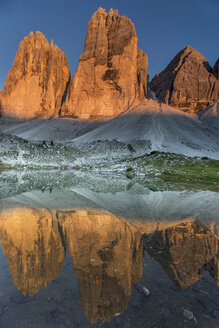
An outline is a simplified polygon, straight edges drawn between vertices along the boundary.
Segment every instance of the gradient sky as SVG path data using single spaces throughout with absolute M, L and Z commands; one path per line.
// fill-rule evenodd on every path
M 187 45 L 189 45 L 198 50 L 206 57 L 212 67 L 219 56 L 219 0 L 105 0 L 0 0 L 0 42 L 1 46 L 0 57 L 0 90 L 2 89 L 8 72 L 11 67 L 20 41 L 31 31 L 42 31 L 49 41 L 53 39 L 56 44 L 66 53 L 71 72 L 73 74 L 77 66 L 80 54 L 83 52 L 84 42 L 88 22 L 93 13 L 101 6 L 108 11 L 111 8 L 119 10 L 120 15 L 124 15 L 130 18 L 135 25 L 136 31 L 139 39 L 138 46 L 144 50 L 148 55 L 149 59 L 149 64 L 148 71 L 151 78 L 157 73 L 164 69 L 173 57 L 182 49 Z

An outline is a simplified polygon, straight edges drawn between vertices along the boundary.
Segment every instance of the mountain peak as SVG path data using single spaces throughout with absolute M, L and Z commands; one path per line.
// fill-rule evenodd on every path
M 102 14 L 107 14 L 107 13 L 105 9 L 101 7 L 97 8 L 99 9 L 93 14 L 97 13 Z
M 179 52 L 162 72 L 154 77 L 150 83 L 150 89 L 154 92 L 156 97 L 162 102 L 166 103 L 182 110 L 193 113 L 203 109 L 219 100 L 219 83 L 212 73 L 212 69 L 204 56 L 197 50 L 189 46 L 187 46 Z
M 196 51 L 194 48 L 189 45 L 187 45 L 182 51 L 188 52 L 195 51 Z
M 65 91 L 66 85 L 70 77 L 70 72 L 65 54 L 56 46 L 50 45 L 48 41 L 42 33 L 38 31 L 35 34 L 31 31 L 29 35 L 22 40 L 20 44 L 12 67 L 8 75 L 1 95 L 2 107 L 2 111 L 3 115 L 27 119 L 39 117 L 45 117 L 58 116 L 58 112 L 60 109 L 63 95 Z
M 88 26 L 85 42 L 84 52 L 80 57 L 79 65 L 70 86 L 66 100 L 62 110 L 61 115 L 66 116 L 76 116 L 85 119 L 91 119 L 111 117 L 120 114 L 144 99 L 147 92 L 147 56 L 140 53 L 138 55 L 137 44 L 137 38 L 134 25 L 131 20 L 124 16 L 120 16 L 117 10 L 110 9 L 108 14 L 103 8 L 99 8 L 97 12 L 92 16 Z

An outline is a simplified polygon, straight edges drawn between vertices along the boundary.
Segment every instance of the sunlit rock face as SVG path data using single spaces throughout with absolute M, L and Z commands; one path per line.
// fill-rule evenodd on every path
M 70 71 L 65 54 L 52 42 L 50 44 L 42 33 L 38 32 L 35 35 L 32 31 L 20 44 L 12 67 L 8 74 L 1 96 L 2 115 L 25 119 L 29 119 L 43 117 L 49 117 L 58 116 L 70 77 Z
M 2 250 L 6 257 L 10 270 L 13 282 L 19 291 L 20 289 L 25 296 L 25 294 L 34 295 L 43 285 L 45 286 L 54 279 L 59 276 L 65 256 L 65 250 L 63 246 L 55 211 L 39 210 L 28 208 L 15 208 L 17 209 L 7 210 L 0 212 L 0 238 Z
M 113 316 L 126 310 L 131 293 L 131 282 L 135 283 L 141 278 L 142 274 L 143 245 L 140 232 L 127 222 L 107 212 L 91 210 L 79 210 L 57 214 L 61 219 L 61 223 L 65 242 L 73 262 L 75 273 L 78 279 L 81 306 L 84 313 L 90 322 L 95 322 L 100 319 L 104 322 L 109 321 Z
M 182 110 L 192 113 L 197 112 L 219 101 L 219 84 L 217 70 L 217 63 L 213 71 L 206 59 L 196 50 L 189 46 L 186 47 L 186 48 L 179 52 L 165 69 L 154 77 L 150 83 L 150 89 L 154 92 L 156 97 L 162 102 L 166 103 Z
M 144 238 L 144 247 L 153 259 L 159 262 L 172 280 L 176 281 L 181 288 L 186 288 L 192 285 L 201 278 L 201 269 L 208 269 L 218 283 L 219 274 L 218 272 L 219 264 L 218 260 L 219 242 L 219 238 L 208 230 L 193 222 L 188 221 L 159 231 L 156 231 L 151 234 L 150 238 Z
M 84 51 L 80 58 L 78 67 L 69 88 L 66 100 L 61 112 L 62 116 L 78 117 L 82 119 L 91 119 L 112 117 L 121 113 L 136 105 L 146 97 L 147 91 L 147 55 L 142 51 L 137 51 L 137 37 L 133 23 L 126 17 L 120 16 L 117 10 L 110 10 L 108 14 L 104 9 L 100 8 L 94 14 L 89 22 L 88 27 Z

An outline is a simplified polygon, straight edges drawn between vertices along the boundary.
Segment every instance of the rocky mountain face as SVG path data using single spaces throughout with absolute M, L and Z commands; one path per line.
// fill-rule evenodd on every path
M 218 60 L 213 70 L 212 69 L 205 58 L 196 50 L 189 46 L 186 47 L 186 48 L 179 52 L 165 69 L 154 77 L 150 83 L 150 88 L 155 94 L 159 101 L 166 103 L 182 110 L 192 113 L 197 112 L 219 101 L 219 91 L 218 68 Z
M 213 73 L 218 80 L 219 78 L 219 57 L 215 64 L 213 68 Z
M 31 119 L 41 117 L 45 117 L 58 116 L 69 80 L 70 80 L 70 71 L 65 54 L 52 42 L 50 44 L 42 33 L 38 32 L 34 35 L 32 31 L 20 44 L 12 67 L 8 74 L 1 96 L 1 113 L 4 115 L 20 118 Z
M 110 10 L 108 14 L 104 9 L 100 8 L 94 14 L 89 22 L 88 27 L 84 51 L 80 58 L 78 67 L 69 88 L 67 95 L 66 100 L 61 112 L 61 116 L 74 117 L 85 119 L 91 119 L 111 117 L 126 111 L 140 102 L 146 97 L 147 91 L 147 62 L 148 64 L 147 56 L 143 51 L 137 49 L 137 37 L 133 23 L 126 17 L 120 16 L 117 10 Z
M 127 17 L 119 15 L 118 11 L 111 9 L 108 14 L 104 9 L 99 8 L 92 17 L 88 25 L 84 51 L 80 57 L 78 67 L 71 82 L 70 77 L 70 71 L 65 54 L 52 42 L 48 42 L 41 32 L 32 33 L 21 42 L 12 67 L 7 77 L 3 90 L 0 94 L 0 114 L 25 119 L 59 117 L 67 117 L 91 120 L 113 117 L 125 112 L 143 102 L 148 94 L 148 75 L 147 71 L 148 61 L 147 55 L 137 47 L 138 40 L 134 25 Z M 196 50 L 188 46 L 179 52 L 165 69 L 154 77 L 150 83 L 150 95 L 154 94 L 159 101 L 170 105 L 187 112 L 194 113 L 214 104 L 219 101 L 219 58 L 212 69 L 204 57 Z

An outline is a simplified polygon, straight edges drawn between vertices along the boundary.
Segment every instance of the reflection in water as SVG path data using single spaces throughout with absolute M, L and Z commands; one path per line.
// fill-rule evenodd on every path
M 124 312 L 127 307 L 131 292 L 131 283 L 136 282 L 141 278 L 142 272 L 143 246 L 140 232 L 130 224 L 124 220 L 120 219 L 109 213 L 91 210 L 76 210 L 78 211 L 59 212 L 58 214 L 63 231 L 63 236 L 74 266 L 74 270 L 78 280 L 81 306 L 86 316 L 91 322 L 96 322 L 100 317 L 103 321 L 109 321 L 111 317 L 118 313 Z
M 59 231 L 59 225 L 55 211 L 40 210 L 28 208 L 20 208 L 11 210 L 0 212 L 0 239 L 3 253 L 5 254 L 15 286 L 25 295 L 27 293 L 30 295 L 35 295 L 40 288 L 44 283 L 45 286 L 60 274 L 61 269 L 65 256 L 65 251 L 63 247 L 61 237 Z
M 17 288 L 25 294 L 34 295 L 43 284 L 50 282 L 59 275 L 65 255 L 65 248 L 67 248 L 72 259 L 75 273 L 78 279 L 81 306 L 86 316 L 93 323 L 100 318 L 104 321 L 108 320 L 113 316 L 126 310 L 131 293 L 131 283 L 136 282 L 142 277 L 143 245 L 140 232 L 128 222 L 109 213 L 92 210 L 52 211 L 26 208 L 1 211 L 0 230 L 0 237 L 3 251 L 7 259 L 13 281 Z
M 167 223 L 159 226 L 143 220 L 138 226 L 136 221 L 132 224 L 123 219 L 104 211 L 87 209 L 58 211 L 41 209 L 23 208 L 17 208 L 0 212 L 0 238 L 2 249 L 7 259 L 14 284 L 24 294 L 35 295 L 40 288 L 59 276 L 65 257 L 65 253 L 67 248 L 73 263 L 74 271 L 78 279 L 81 308 L 91 323 L 96 322 L 99 318 L 103 321 L 109 321 L 114 316 L 122 313 L 126 310 L 131 294 L 131 284 L 137 282 L 142 276 L 143 247 L 151 257 L 160 263 L 170 278 L 182 288 L 186 288 L 192 285 L 200 278 L 202 269 L 207 269 L 215 279 L 219 283 L 219 270 L 218 251 L 219 239 L 215 234 L 205 227 L 199 225 L 192 220 L 187 220 L 183 222 Z
M 144 239 L 144 247 L 152 258 L 159 262 L 172 280 L 176 281 L 181 288 L 186 288 L 192 285 L 201 278 L 201 270 L 205 268 L 208 269 L 219 285 L 219 270 L 218 252 L 219 238 L 201 226 L 191 221 L 188 221 L 160 231 L 156 231 Z

